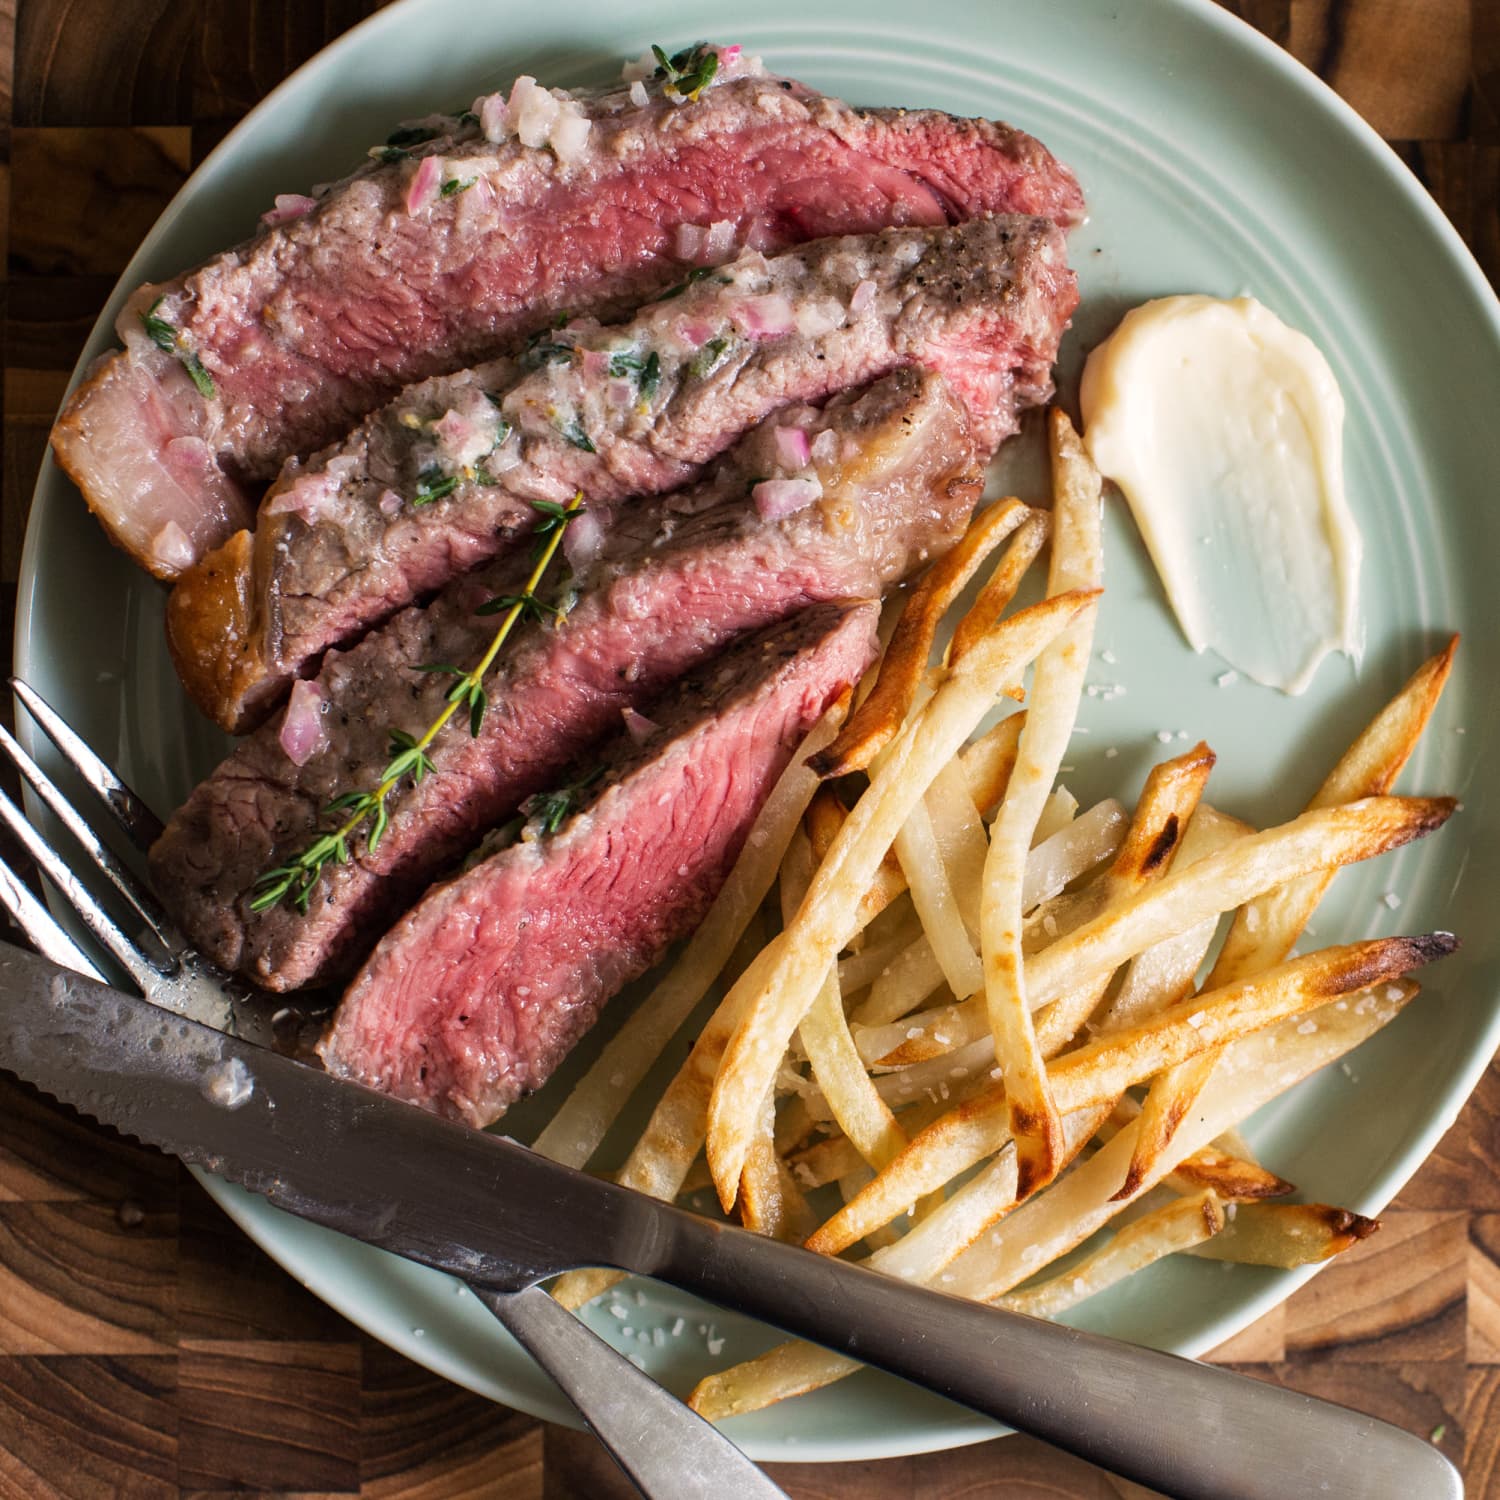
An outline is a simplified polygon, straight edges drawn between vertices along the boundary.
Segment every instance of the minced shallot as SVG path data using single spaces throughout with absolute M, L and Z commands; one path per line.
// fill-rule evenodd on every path
M 778 480 L 765 480 L 753 487 L 751 496 L 759 514 L 764 520 L 775 521 L 797 513 L 820 499 L 822 494 L 822 483 L 814 477 Z
M 782 464 L 791 469 L 805 468 L 810 463 L 811 451 L 808 435 L 805 430 L 799 427 L 778 426 L 775 430 L 775 440 L 778 458 Z
M 440 193 L 443 163 L 441 156 L 428 156 L 421 160 L 408 185 L 404 201 L 407 214 L 412 217 L 436 203 Z
M 303 679 L 293 685 L 279 735 L 280 745 L 292 762 L 299 768 L 326 743 L 323 716 L 324 695 L 317 683 Z
M 260 222 L 269 227 L 293 221 L 304 216 L 317 206 L 317 198 L 302 194 L 277 194 L 274 201 L 274 207 L 260 216 Z

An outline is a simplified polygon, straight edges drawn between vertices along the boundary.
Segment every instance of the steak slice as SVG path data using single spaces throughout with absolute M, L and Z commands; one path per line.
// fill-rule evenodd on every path
M 769 260 L 754 250 L 614 328 L 576 322 L 539 335 L 525 354 L 415 385 L 307 464 L 290 463 L 263 506 L 255 534 L 239 533 L 179 579 L 168 607 L 168 637 L 180 675 L 193 698 L 223 729 L 242 733 L 264 718 L 326 648 L 346 641 L 505 548 L 534 522 L 533 499 L 563 503 L 581 489 L 592 509 L 680 487 L 749 427 L 788 402 L 815 401 L 913 362 L 942 371 L 967 403 L 975 438 L 993 446 L 1016 429 L 1018 409 L 1047 400 L 1059 340 L 1078 299 L 1062 233 L 1046 219 L 1004 216 L 933 230 L 901 230 L 817 242 Z
M 621 718 L 737 637 L 817 602 L 868 598 L 949 546 L 963 528 L 980 489 L 982 451 L 969 433 L 965 410 L 941 377 L 909 367 L 817 411 L 797 407 L 760 425 L 697 487 L 619 510 L 610 527 L 591 537 L 576 521 L 567 538 L 580 573 L 577 602 L 562 622 L 524 626 L 512 636 L 486 683 L 491 703 L 477 738 L 455 723 L 430 749 L 435 769 L 418 784 L 402 783 L 389 797 L 390 824 L 373 855 L 360 842 L 353 861 L 324 869 L 305 915 L 288 906 L 251 911 L 253 888 L 262 872 L 296 857 L 325 827 L 321 811 L 335 796 L 379 783 L 393 729 L 420 736 L 442 710 L 450 679 L 415 670 L 424 663 L 473 664 L 489 645 L 496 621 L 473 612 L 489 595 L 518 593 L 525 558 L 499 562 L 455 582 L 427 608 L 409 608 L 348 652 L 330 652 L 312 692 L 322 697 L 322 744 L 293 744 L 303 763 L 293 763 L 272 723 L 245 739 L 175 815 L 151 853 L 151 873 L 163 901 L 195 944 L 220 964 L 280 991 L 349 975 L 384 929 L 429 885 L 593 742 L 619 728 Z M 807 439 L 824 494 L 786 515 L 786 487 L 760 487 L 788 477 L 781 426 L 797 427 Z M 745 496 L 751 486 L 776 502 L 764 516 Z M 792 485 L 791 504 L 815 488 L 804 478 Z
M 824 711 L 874 659 L 876 604 L 814 607 L 756 636 L 687 679 L 654 712 L 659 726 L 638 748 L 619 738 L 597 758 L 612 769 L 607 785 L 555 833 L 517 842 L 431 892 L 382 939 L 346 994 L 319 1049 L 329 1071 L 480 1128 L 494 1122 L 516 1098 L 539 1087 L 595 1021 L 605 1002 L 698 924 L 736 858 L 759 808 L 801 740 Z
M 494 99 L 475 102 L 495 141 L 463 117 L 443 119 L 433 139 L 385 154 L 314 198 L 279 207 L 257 237 L 170 281 L 140 288 L 117 319 L 125 351 L 105 356 L 71 397 L 53 432 L 53 450 L 113 539 L 158 577 L 171 578 L 253 520 L 252 489 L 272 479 L 286 458 L 320 449 L 404 385 L 499 354 L 562 313 L 616 315 L 682 278 L 685 260 L 722 259 L 745 244 L 769 251 L 823 236 L 869 232 L 892 225 L 934 225 L 998 211 L 1042 214 L 1068 226 L 1083 213 L 1074 177 L 1032 138 L 1005 125 L 923 111 L 858 111 L 726 53 L 716 81 L 691 103 L 668 97 L 657 79 L 641 107 L 620 87 L 568 101 L 589 124 L 584 140 L 527 147 L 507 131 Z

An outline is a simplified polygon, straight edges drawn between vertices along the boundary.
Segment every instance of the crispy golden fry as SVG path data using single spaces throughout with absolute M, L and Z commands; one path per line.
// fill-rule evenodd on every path
M 1227 1225 L 1224 1207 L 1212 1189 L 1174 1200 L 1119 1230 L 1106 1245 L 1061 1275 L 1036 1286 L 1007 1294 L 997 1300 L 1002 1306 L 1031 1316 L 1053 1318 L 1167 1255 L 1196 1248 L 1202 1253 L 1214 1253 L 1208 1247 Z
M 1184 1192 L 1204 1188 L 1212 1188 L 1225 1202 L 1240 1202 L 1280 1197 L 1295 1191 L 1294 1185 L 1247 1158 L 1226 1152 L 1210 1144 L 1185 1158 L 1165 1181 L 1176 1190 Z
M 815 1218 L 800 1188 L 777 1154 L 774 1147 L 775 1114 L 772 1102 L 768 1096 L 742 1173 L 740 1199 L 741 1221 L 746 1228 L 766 1236 L 792 1242 L 803 1240 Z
M 1458 637 L 1453 637 L 1443 652 L 1426 662 L 1348 749 L 1308 805 L 1310 810 L 1332 807 L 1389 792 L 1433 713 L 1450 671 Z M 1255 897 L 1237 914 L 1207 983 L 1211 986 L 1234 981 L 1277 962 L 1290 951 L 1337 871 L 1325 868 Z M 1211 1078 L 1216 1058 L 1211 1053 L 1192 1060 L 1157 1080 L 1146 1100 L 1140 1131 L 1137 1162 L 1133 1165 L 1126 1184 L 1146 1171 L 1151 1158 L 1162 1151 Z
M 1182 933 L 1147 948 L 1128 964 L 1122 985 L 1097 1018 L 1097 1029 L 1103 1034 L 1133 1025 L 1193 992 L 1197 974 L 1216 934 L 1219 919 L 1216 914 Z M 1251 826 L 1202 803 L 1190 823 L 1176 862 L 1182 869 L 1256 831 Z
M 869 1258 L 871 1267 L 904 1279 L 930 1280 L 978 1238 L 988 1227 L 1016 1207 L 1019 1184 L 1014 1146 L 1011 1142 L 984 1167 L 890 1247 Z M 1090 1142 L 1108 1113 L 1108 1105 L 1067 1113 L 1062 1118 L 1062 1156 L 1065 1166 Z
M 1038 1007 L 1108 975 L 1123 962 L 1273 888 L 1316 871 L 1339 868 L 1400 847 L 1441 827 L 1454 810 L 1455 799 L 1383 796 L 1305 813 L 1286 824 L 1236 840 L 1230 846 L 1169 874 L 1033 956 L 1027 968 L 1031 1004 Z M 973 1002 L 957 1004 L 938 1019 L 953 1048 L 966 1045 L 985 1033 L 984 1014 Z
M 1112 1104 L 1126 1089 L 1203 1050 L 1242 1038 L 1342 995 L 1390 980 L 1452 951 L 1455 941 L 1445 933 L 1422 937 L 1381 939 L 1327 949 L 1276 967 L 1246 982 L 1185 1000 L 1133 1028 L 1095 1041 L 1061 1057 L 1052 1065 L 1050 1083 L 1060 1112 Z M 924 1130 L 865 1191 L 817 1230 L 807 1244 L 821 1253 L 837 1253 L 973 1165 L 1003 1148 L 1012 1135 L 1003 1086 L 977 1096 Z
M 1215 755 L 1202 741 L 1184 755 L 1156 765 L 1149 774 L 1124 841 L 1109 871 L 1099 881 L 1103 904 L 1126 897 L 1165 875 L 1171 869 L 1215 762 Z M 1037 1020 L 1036 1037 L 1041 1056 L 1048 1059 L 1065 1047 L 1101 1002 L 1112 976 L 1107 976 L 1055 1000 Z
M 936 633 L 942 618 L 990 553 L 1032 514 L 1019 500 L 1005 499 L 977 512 L 959 543 L 929 568 L 909 595 L 889 645 L 882 658 L 875 686 L 831 745 L 812 758 L 811 765 L 818 774 L 832 778 L 868 768 L 878 752 L 891 741 L 912 708 L 919 685 L 931 659 Z
M 1017 530 L 1005 554 L 970 609 L 957 624 L 948 654 L 949 662 L 956 662 L 962 658 L 1012 603 L 1022 580 L 1047 540 L 1051 527 L 1051 516 L 1045 511 L 1031 510 Z
M 1200 1245 L 1194 1253 L 1218 1260 L 1288 1269 L 1331 1258 L 1378 1231 L 1380 1222 L 1325 1204 L 1279 1204 L 1257 1203 L 1239 1206 L 1227 1224 L 1222 1245 Z
M 1135 1146 L 1133 1123 L 1088 1161 L 1027 1202 L 985 1234 L 945 1271 L 923 1276 L 945 1292 L 993 1301 L 1085 1240 L 1122 1209 L 1111 1197 Z M 1360 1002 L 1326 1006 L 1318 1015 L 1318 1028 L 1308 1033 L 1296 1019 L 1234 1044 L 1227 1053 L 1217 1088 L 1173 1147 L 1189 1154 L 1245 1118 L 1270 1099 L 1345 1054 L 1390 1021 L 1418 991 L 1414 982 L 1380 985 Z M 837 1381 L 860 1367 L 857 1360 L 793 1340 L 702 1381 L 690 1397 L 693 1408 L 712 1420 L 759 1409 Z M 1172 1163 L 1159 1163 L 1165 1176 Z
M 1179 1134 L 1167 1156 L 1158 1160 L 1135 1194 L 1137 1199 L 1176 1166 L 1176 1161 L 1211 1141 L 1221 1130 L 1246 1118 L 1254 1109 L 1373 1033 L 1399 1012 L 1418 989 L 1411 981 L 1381 984 L 1340 1011 L 1335 1003 L 1317 1012 L 1317 1028 L 1309 1033 L 1296 1018 L 1232 1046 L 1226 1053 L 1216 1087 Z M 1039 1263 L 1027 1254 L 1030 1246 L 1044 1265 L 1082 1242 L 1125 1205 L 1113 1196 L 1133 1154 L 1134 1127 L 1125 1130 L 1057 1188 L 1070 1191 L 1043 1195 L 1024 1206 L 954 1264 L 952 1291 L 989 1300 L 1008 1291 Z
M 795 920 L 765 949 L 766 975 L 742 978 L 729 996 L 745 1013 L 723 1058 L 710 1101 L 707 1143 L 708 1160 L 725 1209 L 733 1205 L 754 1118 L 793 1032 L 814 999 L 824 975 L 857 926 L 859 902 L 903 821 L 940 766 L 952 757 L 994 701 L 1000 687 L 1016 680 L 1024 668 L 1081 610 L 1093 607 L 1093 595 L 1073 593 L 1043 602 L 998 624 L 990 638 L 947 674 L 930 702 L 892 741 L 867 789 L 838 833 Z

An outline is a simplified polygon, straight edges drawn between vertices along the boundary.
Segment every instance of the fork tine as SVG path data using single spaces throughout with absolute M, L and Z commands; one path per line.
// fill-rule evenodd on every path
M 121 828 L 138 848 L 145 852 L 160 836 L 164 826 L 154 812 L 30 685 L 18 678 L 10 677 L 11 686 L 17 697 L 67 761 L 106 806 Z
M 22 775 L 124 899 L 134 908 L 160 942 L 172 953 L 178 947 L 170 920 L 150 891 L 114 854 L 61 791 L 9 733 L 0 725 L 0 751 L 10 758 Z
M 27 820 L 9 797 L 0 791 L 0 819 L 23 846 L 45 875 L 69 902 L 90 931 L 143 989 L 153 988 L 160 980 L 164 971 L 151 963 L 114 921 L 82 882 Z
M 52 961 L 91 977 L 103 977 L 96 966 L 55 919 L 42 903 L 4 861 L 0 859 L 0 905 L 10 914 L 34 948 Z

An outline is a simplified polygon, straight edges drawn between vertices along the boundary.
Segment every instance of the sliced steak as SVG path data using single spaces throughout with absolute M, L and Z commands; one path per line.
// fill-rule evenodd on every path
M 201 708 L 232 733 L 253 728 L 328 646 L 340 644 L 505 548 L 535 521 L 530 500 L 564 503 L 580 489 L 598 518 L 613 502 L 679 488 L 749 427 L 788 402 L 815 401 L 913 362 L 942 371 L 966 401 L 975 438 L 993 445 L 1016 429 L 1018 409 L 1047 400 L 1058 343 L 1078 299 L 1061 232 L 1046 219 L 1004 216 L 948 227 L 827 240 L 770 259 L 752 251 L 613 328 L 578 322 L 538 335 L 526 353 L 416 385 L 364 421 L 350 437 L 304 464 L 291 463 L 263 506 L 255 534 L 239 533 L 179 579 L 168 609 L 168 635 L 180 676 Z
M 605 788 L 554 834 L 524 839 L 433 890 L 384 937 L 349 989 L 319 1049 L 330 1071 L 480 1128 L 497 1119 L 514 1100 L 540 1086 L 596 1019 L 604 1003 L 699 922 L 735 860 L 756 813 L 802 737 L 874 656 L 876 605 L 812 608 L 756 636 L 687 680 L 653 711 L 658 727 L 637 749 L 626 738 L 599 752 L 599 763 L 613 767 Z
M 325 446 L 403 385 L 497 355 L 562 313 L 618 314 L 677 281 L 696 259 L 724 259 L 746 244 L 769 252 L 811 239 L 906 224 L 935 225 L 999 211 L 1041 214 L 1067 226 L 1081 217 L 1082 199 L 1073 176 L 1029 136 L 999 124 L 923 111 L 859 111 L 786 80 L 757 76 L 736 56 L 694 102 L 667 98 L 658 79 L 641 107 L 620 87 L 568 101 L 587 134 L 528 147 L 510 133 L 495 100 L 475 101 L 484 125 L 446 118 L 434 139 L 393 150 L 318 196 L 279 206 L 259 236 L 173 280 L 139 289 L 117 320 L 125 351 L 104 357 L 72 397 L 52 434 L 55 453 L 115 541 L 160 577 L 171 578 L 252 521 L 252 488 L 271 480 L 286 458 Z
M 414 669 L 427 662 L 472 666 L 491 641 L 496 621 L 473 612 L 489 595 L 516 593 L 524 560 L 497 563 L 455 582 L 427 608 L 409 608 L 348 652 L 330 652 L 314 688 L 322 703 L 320 744 L 287 735 L 301 763 L 293 763 L 273 723 L 247 738 L 174 816 L 150 857 L 156 888 L 191 939 L 219 963 L 280 991 L 348 975 L 382 931 L 416 896 L 581 752 L 684 672 L 739 637 L 816 602 L 871 597 L 953 542 L 979 493 L 983 450 L 971 437 L 964 408 L 941 377 L 908 367 L 860 394 L 838 397 L 822 410 L 795 408 L 761 424 L 697 487 L 620 510 L 609 528 L 590 532 L 580 520 L 567 537 L 579 575 L 577 603 L 556 626 L 528 625 L 513 635 L 487 682 L 491 705 L 476 739 L 455 723 L 431 748 L 435 769 L 419 785 L 403 784 L 389 796 L 390 824 L 373 855 L 359 842 L 354 861 L 324 869 L 305 915 L 288 905 L 252 912 L 252 891 L 261 873 L 298 855 L 328 824 L 321 811 L 335 796 L 379 783 L 393 729 L 420 736 L 441 712 L 450 680 Z M 811 468 L 788 467 L 782 428 L 797 430 L 810 446 Z

